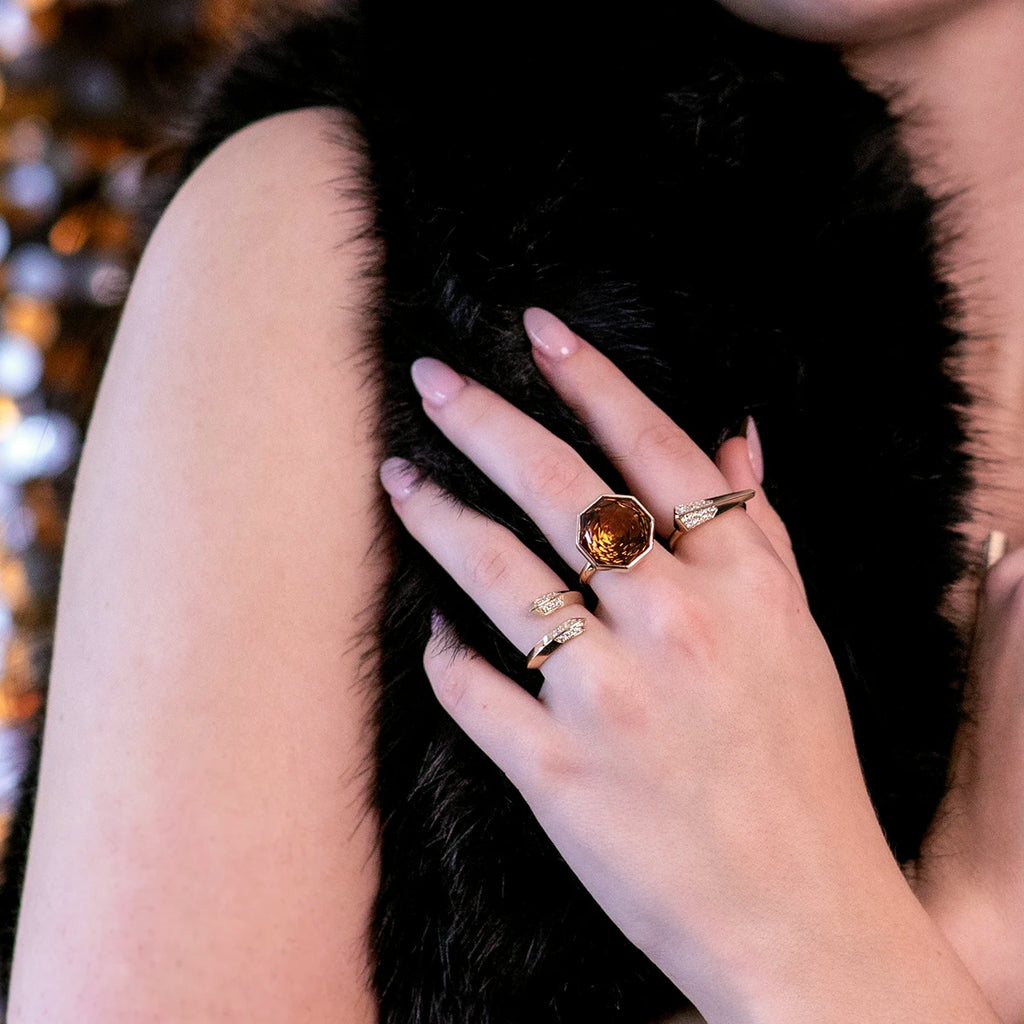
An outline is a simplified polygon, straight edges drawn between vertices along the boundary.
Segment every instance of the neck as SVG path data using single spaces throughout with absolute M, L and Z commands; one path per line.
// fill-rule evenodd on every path
M 1024 391 L 1024 5 L 1017 0 L 981 0 L 932 25 L 904 36 L 850 47 L 845 54 L 850 71 L 871 88 L 889 98 L 918 179 L 936 197 L 945 200 L 937 227 L 941 253 L 940 269 L 957 294 L 966 341 L 960 371 L 975 397 L 974 425 L 986 434 L 984 454 L 1000 461 L 986 487 L 986 467 L 979 467 L 979 518 L 987 528 L 1007 528 L 1017 543 L 1024 542 L 1024 511 L 1018 507 L 1024 483 Z

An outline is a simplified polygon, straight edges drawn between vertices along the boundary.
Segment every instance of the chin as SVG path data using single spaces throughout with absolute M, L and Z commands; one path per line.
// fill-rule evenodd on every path
M 890 38 L 911 31 L 926 27 L 959 9 L 976 5 L 981 0 L 722 0 L 723 5 L 747 20 L 774 31 L 810 40 L 847 44 Z

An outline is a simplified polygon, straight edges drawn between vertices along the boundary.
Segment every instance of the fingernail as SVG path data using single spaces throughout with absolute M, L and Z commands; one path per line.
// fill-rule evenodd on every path
M 764 475 L 764 468 L 762 447 L 756 423 L 752 416 L 747 416 L 742 432 L 747 441 L 748 454 L 754 476 L 758 483 L 763 483 Z
M 579 339 L 564 323 L 548 311 L 532 306 L 524 312 L 523 319 L 524 327 L 533 345 L 539 352 L 552 359 L 562 359 L 574 353 L 579 345 Z
M 433 637 L 438 637 L 445 627 L 445 621 L 436 607 L 431 610 L 431 633 Z
M 439 360 L 427 357 L 422 357 L 413 362 L 411 370 L 413 382 L 424 401 L 437 406 L 443 406 L 465 387 L 465 380 L 449 366 Z
M 391 457 L 383 462 L 379 471 L 380 480 L 387 493 L 396 499 L 403 499 L 408 497 L 415 489 L 419 481 L 419 475 L 414 466 L 406 460 L 396 457 Z
M 437 608 L 432 608 L 431 613 L 431 633 L 428 643 L 428 649 L 432 655 L 441 655 L 449 641 L 445 620 Z

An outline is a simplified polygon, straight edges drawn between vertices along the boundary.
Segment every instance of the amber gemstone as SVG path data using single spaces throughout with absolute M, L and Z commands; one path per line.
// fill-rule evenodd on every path
M 597 568 L 628 568 L 653 547 L 653 518 L 636 499 L 630 496 L 604 495 L 580 514 L 577 542 L 581 551 Z

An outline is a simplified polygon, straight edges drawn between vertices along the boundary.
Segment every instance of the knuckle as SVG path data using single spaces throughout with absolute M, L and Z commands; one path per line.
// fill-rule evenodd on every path
M 534 784 L 544 789 L 561 792 L 572 782 L 578 779 L 583 771 L 583 759 L 577 746 L 559 733 L 537 744 L 531 752 L 529 762 L 532 766 L 532 773 Z
M 428 647 L 424 660 L 424 667 L 436 696 L 440 703 L 453 715 L 465 697 L 469 684 L 473 659 L 462 653 L 449 650 L 433 651 Z
M 634 449 L 637 456 L 644 459 L 653 457 L 657 460 L 681 463 L 689 462 L 695 455 L 693 444 L 678 426 L 669 420 L 658 417 L 644 424 L 638 431 L 634 440 Z
M 589 716 L 618 733 L 644 733 L 652 710 L 646 689 L 640 680 L 629 674 L 605 674 L 592 678 L 582 692 Z
M 493 417 L 495 412 L 491 394 L 484 389 L 478 387 L 471 383 L 459 395 L 461 400 L 446 407 L 449 415 L 456 414 L 459 433 L 466 436 L 477 434 Z
M 578 491 L 584 472 L 584 467 L 581 462 L 568 456 L 563 450 L 549 448 L 539 452 L 529 459 L 523 469 L 520 482 L 522 491 L 530 497 L 542 499 L 546 502 L 566 496 L 570 496 Z
M 766 545 L 755 545 L 745 550 L 736 571 L 735 580 L 750 601 L 757 605 L 780 611 L 802 602 L 801 591 L 795 579 L 773 550 Z
M 688 648 L 692 642 L 694 635 L 700 635 L 707 630 L 702 628 L 708 615 L 704 601 L 696 590 L 675 579 L 664 579 L 650 582 L 645 592 L 647 599 L 642 613 L 648 636 L 662 647 L 667 645 Z
M 490 544 L 472 553 L 467 560 L 466 571 L 470 586 L 475 589 L 491 589 L 507 579 L 512 570 L 512 564 L 507 550 L 494 544 Z

